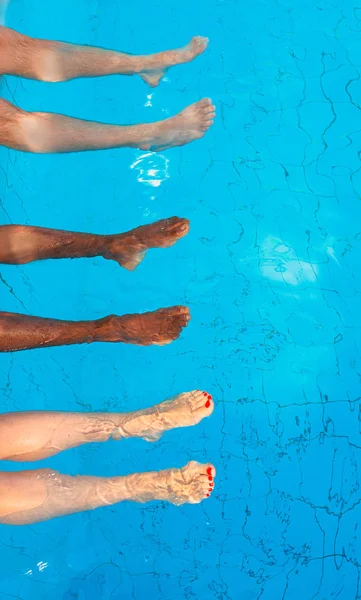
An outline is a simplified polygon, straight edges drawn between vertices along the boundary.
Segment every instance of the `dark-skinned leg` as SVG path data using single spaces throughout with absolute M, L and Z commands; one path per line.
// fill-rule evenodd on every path
M 189 220 L 173 217 L 147 225 L 139 227 L 128 232 L 116 235 L 100 235 L 80 233 L 29 226 L 13 225 L 0 226 L 0 262 L 7 264 L 23 264 L 38 260 L 51 259 L 91 257 L 99 256 L 117 261 L 123 267 L 133 271 L 142 260 L 146 252 L 151 248 L 163 248 L 171 246 L 189 232 Z
M 120 342 L 139 345 L 162 345 L 170 343 L 179 337 L 183 328 L 188 324 L 190 317 L 188 308 L 181 306 L 177 306 L 146 313 L 120 316 L 113 315 L 94 321 L 67 321 L 35 317 L 21 314 L 0 312 L 0 352 L 5 352 L 47 347 L 100 342 Z

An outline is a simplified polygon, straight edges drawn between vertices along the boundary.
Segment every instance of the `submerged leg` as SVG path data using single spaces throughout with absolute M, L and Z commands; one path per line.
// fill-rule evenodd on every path
M 125 53 L 94 47 L 33 38 L 21 34 L 11 29 L 0 27 L 0 73 L 16 75 L 28 78 L 51 82 L 64 81 L 80 77 L 90 77 L 114 74 L 132 75 L 138 74 L 152 87 L 156 86 L 169 67 L 190 62 L 206 50 L 208 43 L 208 39 L 203 37 L 194 37 L 185 47 L 149 55 L 130 55 Z
M 188 324 L 190 317 L 188 308 L 180 306 L 140 314 L 117 316 L 113 315 L 94 321 L 63 321 L 30 316 L 21 314 L 0 312 L 0 352 L 14 351 L 44 347 L 100 342 L 120 342 L 141 345 L 162 345 L 170 343 L 179 337 L 183 328 Z
M 58 153 L 126 147 L 139 148 L 146 150 L 162 150 L 176 146 L 181 146 L 203 137 L 212 124 L 215 116 L 215 109 L 210 99 L 204 99 L 187 107 L 176 116 L 155 123 L 125 126 L 111 125 L 88 121 L 51 113 L 35 112 L 25 112 L 4 100 L 0 99 L 0 144 L 18 150 L 43 154 L 50 153 Z
M 198 390 L 181 394 L 175 398 L 150 408 L 127 413 L 83 413 L 34 411 L 0 414 L 0 460 L 25 461 L 37 461 L 54 455 L 61 451 L 88 443 L 105 442 L 111 439 L 138 437 L 151 441 L 159 439 L 164 432 L 176 428 L 196 425 L 204 418 L 210 416 L 214 408 L 212 397 L 205 392 Z
M 8 473 L 0 472 L 0 523 L 16 525 L 29 524 L 61 516 L 94 509 L 99 507 L 108 506 L 127 500 L 138 502 L 147 502 L 153 500 L 168 501 L 176 505 L 187 503 L 196 504 L 209 497 L 214 488 L 215 468 L 209 464 L 203 465 L 192 461 L 182 469 L 170 469 L 165 471 L 136 474 L 124 477 L 103 478 L 99 477 L 71 477 L 49 470 L 28 471 L 17 473 Z
M 8 264 L 23 264 L 38 260 L 53 258 L 73 258 L 103 256 L 104 258 L 116 260 L 121 266 L 131 270 L 135 269 L 150 248 L 159 248 L 170 247 L 189 232 L 189 220 L 173 217 L 147 225 L 139 227 L 126 233 L 115 235 L 98 235 L 72 232 L 27 226 L 13 225 L 0 226 L 0 262 Z

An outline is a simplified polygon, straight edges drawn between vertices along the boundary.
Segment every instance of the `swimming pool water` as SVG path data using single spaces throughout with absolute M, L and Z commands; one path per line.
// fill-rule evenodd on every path
M 154 92 L 136 78 L 110 77 L 53 85 L 7 77 L 2 80 L 2 95 L 27 110 L 44 110 L 115 123 L 157 120 L 202 97 L 211 96 L 218 108 L 217 122 L 203 141 L 160 155 L 124 150 L 56 156 L 34 156 L 0 149 L 0 223 L 19 223 L 112 234 L 174 214 L 191 219 L 191 234 L 170 250 L 151 252 L 135 273 L 124 272 L 116 264 L 98 259 L 41 262 L 22 267 L 0 266 L 1 309 L 67 319 L 92 319 L 112 313 L 143 311 L 183 303 L 191 308 L 192 320 L 178 342 L 160 349 L 101 344 L 16 353 L 0 356 L 2 410 L 50 409 L 67 410 L 122 410 L 145 407 L 183 391 L 202 387 L 212 393 L 217 405 L 213 416 L 196 427 L 168 433 L 154 446 L 137 440 L 78 448 L 29 467 L 46 466 L 71 474 L 111 475 L 183 465 L 190 459 L 214 462 L 217 468 L 216 490 L 210 500 L 198 506 L 175 507 L 160 503 L 118 506 L 21 528 L 0 526 L 0 598 L 86 600 L 100 599 L 139 600 L 352 600 L 360 597 L 360 420 L 360 195 L 361 9 L 349 2 L 198 0 L 121 3 L 116 0 L 65 0 L 59 4 L 34 0 L 11 0 L 5 23 L 27 34 L 109 47 L 130 52 L 149 52 L 184 44 L 194 33 L 210 36 L 210 50 L 193 64 L 170 71 L 166 81 Z M 26 466 L 4 463 L 1 468 L 19 470 Z

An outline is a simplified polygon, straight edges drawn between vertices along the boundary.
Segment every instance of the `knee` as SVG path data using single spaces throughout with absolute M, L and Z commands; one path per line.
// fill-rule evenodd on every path
M 24 128 L 25 119 L 27 114 L 19 108 L 0 98 L 0 144 L 7 147 L 15 149 L 27 151 L 27 147 L 26 132 Z
M 16 59 L 18 53 L 22 45 L 22 39 L 25 37 L 13 30 L 3 26 L 0 26 L 0 74 L 4 74 L 13 72 Z
M 0 26 L 0 44 L 1 56 L 4 57 L 5 55 L 11 51 L 11 47 L 12 43 L 14 40 L 14 36 L 15 32 L 3 26 Z
M 63 82 L 67 80 L 60 58 L 60 53 L 55 51 L 51 49 L 44 48 L 43 53 L 39 57 L 37 67 L 37 71 L 38 79 L 44 82 L 53 83 L 58 83 Z
M 18 239 L 22 236 L 28 232 L 28 226 L 24 225 L 0 225 L 0 242 L 4 239 L 6 244 L 10 245 L 11 240 L 10 236 L 16 236 L 16 239 Z
M 6 51 L 7 49 L 7 41 L 6 28 L 2 26 L 0 26 L 0 48 L 2 56 Z
M 25 264 L 31 261 L 33 252 L 28 248 L 29 244 L 28 235 L 27 237 L 28 227 L 21 225 L 4 225 L 0 227 L 0 262 L 4 264 Z M 0 418 L 0 424 L 1 422 L 1 416 Z
M 46 82 L 60 82 L 66 80 L 59 58 L 58 53 L 54 50 L 53 43 L 46 40 L 36 39 L 19 33 L 11 29 L 0 26 L 0 72 L 5 73 L 18 73 L 27 77 Z
M 51 133 L 50 114 L 48 119 L 40 113 L 23 113 L 18 121 L 17 128 L 17 148 L 25 152 L 41 154 L 51 151 Z

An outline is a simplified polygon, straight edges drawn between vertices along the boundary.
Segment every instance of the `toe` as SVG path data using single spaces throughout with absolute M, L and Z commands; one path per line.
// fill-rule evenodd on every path
M 193 392 L 194 396 L 195 406 L 197 408 L 204 408 L 205 405 L 208 401 L 208 397 L 209 395 L 207 391 L 202 390 L 200 391 Z
M 211 414 L 214 408 L 214 405 L 212 397 L 207 391 L 202 391 L 196 396 L 195 400 L 196 404 L 196 408 L 202 410 L 207 409 L 207 413 Z
M 180 236 L 180 235 L 184 235 L 188 232 L 190 228 L 190 224 L 189 220 L 185 219 L 179 219 L 177 223 L 176 223 L 172 226 L 171 233 Z
M 190 228 L 189 223 L 181 223 L 177 229 L 177 234 L 182 236 L 188 233 Z
M 174 217 L 170 217 L 164 220 L 164 222 L 168 228 L 169 229 L 176 227 L 181 223 L 188 222 L 188 220 L 184 218 L 181 218 L 177 216 L 172 216 Z
M 201 489 L 204 497 L 210 497 L 212 493 L 214 488 L 209 485 L 211 484 L 207 481 L 203 481 L 205 482 L 202 482 Z
M 214 410 L 214 402 L 211 395 L 208 395 L 206 399 L 205 398 L 205 403 L 203 400 L 203 405 L 202 410 L 206 409 L 207 413 L 208 416 L 212 414 Z
M 190 312 L 188 308 L 184 306 L 180 307 L 179 306 L 178 314 L 180 318 L 185 320 L 185 321 L 187 324 L 190 319 Z
M 206 49 L 209 43 L 209 39 L 205 37 L 199 37 L 196 42 L 199 50 L 202 51 Z
M 190 317 L 190 312 L 188 308 L 184 306 L 173 307 L 168 315 L 173 321 L 174 319 L 174 325 L 177 327 L 182 328 L 186 326 L 190 320 L 191 316 Z
M 216 476 L 216 470 L 214 466 L 212 464 L 208 463 L 209 464 L 205 465 L 205 474 L 209 475 L 208 476 L 208 479 L 210 476 L 213 480 Z
M 209 98 L 205 98 L 203 99 L 197 103 L 198 106 L 202 108 L 210 107 L 214 106 L 212 104 L 212 100 Z
M 160 223 L 160 230 L 166 241 L 168 243 L 172 241 L 172 237 L 174 242 L 188 233 L 190 228 L 190 222 L 188 219 L 176 217 L 172 217 L 167 219 Z
M 186 307 L 184 307 L 182 314 L 182 315 L 186 317 L 188 323 L 188 321 L 189 321 L 191 317 L 189 309 Z
M 204 36 L 194 36 L 192 40 L 193 41 L 194 41 L 201 44 L 205 44 L 209 42 L 209 38 L 208 38 Z
M 164 308 L 164 313 L 168 315 L 169 317 L 186 316 L 190 317 L 190 313 L 189 309 L 185 306 L 176 306 L 165 309 Z
M 179 316 L 179 326 L 183 328 L 187 326 L 190 320 L 190 313 L 188 312 L 189 313 L 185 313 Z
M 172 216 L 158 222 L 161 223 L 162 223 L 169 228 L 170 228 L 175 225 L 176 225 L 181 221 L 183 221 L 183 219 L 178 217 L 179 216 Z

